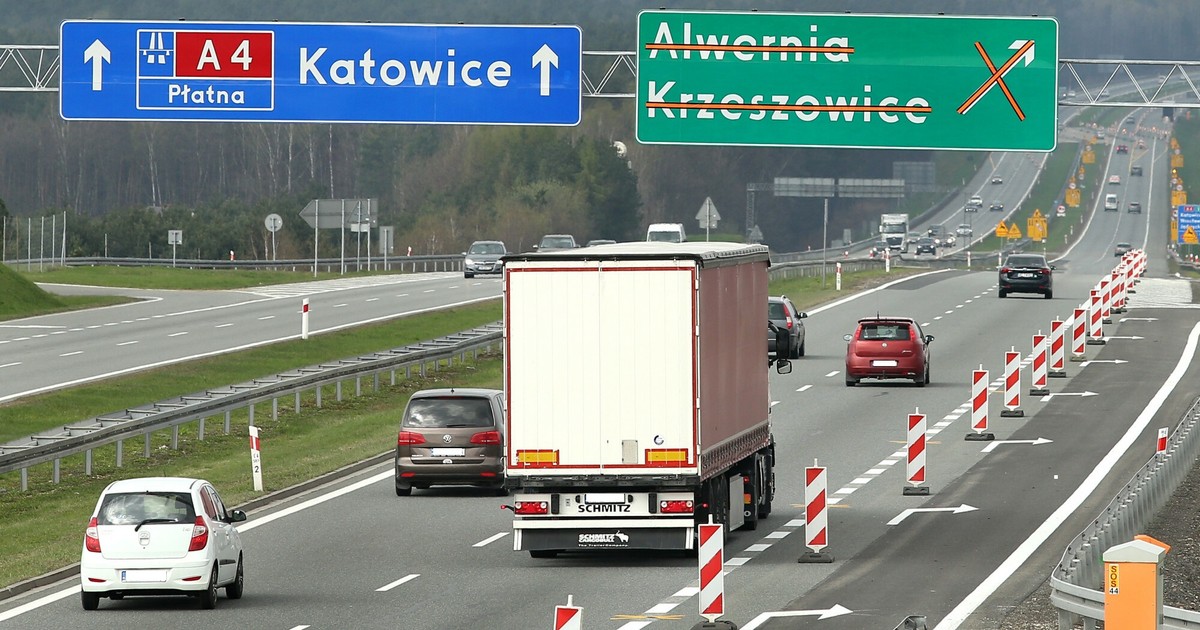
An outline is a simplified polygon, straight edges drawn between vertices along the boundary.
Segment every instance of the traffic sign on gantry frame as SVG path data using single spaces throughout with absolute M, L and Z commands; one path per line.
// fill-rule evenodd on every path
M 638 15 L 637 137 L 642 143 L 1050 151 L 1055 149 L 1057 126 L 1058 23 L 1052 18 L 1038 18 L 645 11 Z
M 582 36 L 578 26 L 554 26 L 170 22 L 65 21 L 60 29 L 60 115 L 68 120 L 144 120 L 569 125 L 579 124 L 581 114 Z

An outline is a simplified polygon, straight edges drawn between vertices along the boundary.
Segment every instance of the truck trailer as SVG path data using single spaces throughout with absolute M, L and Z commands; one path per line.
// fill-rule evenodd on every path
M 505 485 L 512 493 L 514 550 L 551 558 L 560 552 L 620 549 L 696 549 L 696 525 L 714 520 L 728 529 L 752 529 L 771 512 L 775 488 L 775 445 L 771 428 L 766 335 L 768 249 L 758 245 L 704 242 L 673 244 L 638 242 L 609 244 L 566 251 L 506 255 L 504 270 L 504 385 L 507 407 Z M 782 373 L 790 372 L 790 363 L 779 358 L 774 367 Z M 785 330 L 776 342 L 788 344 Z

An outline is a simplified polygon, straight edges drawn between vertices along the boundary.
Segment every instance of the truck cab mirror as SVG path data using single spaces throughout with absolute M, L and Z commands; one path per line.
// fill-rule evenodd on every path
M 779 374 L 790 374 L 792 370 L 792 366 L 790 361 L 786 359 L 776 359 L 776 369 Z
M 768 327 L 775 335 L 775 351 L 774 356 L 776 362 L 786 362 L 786 358 L 791 356 L 791 336 L 790 331 L 786 328 L 778 326 L 768 321 Z

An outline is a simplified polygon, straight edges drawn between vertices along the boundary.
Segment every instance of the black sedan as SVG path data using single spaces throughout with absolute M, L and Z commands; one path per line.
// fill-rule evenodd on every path
M 1004 298 L 1011 293 L 1030 293 L 1041 294 L 1047 299 L 1051 299 L 1053 295 L 1053 274 L 1054 266 L 1050 265 L 1042 254 L 1032 254 L 1022 253 L 1010 255 L 999 270 L 999 297 Z

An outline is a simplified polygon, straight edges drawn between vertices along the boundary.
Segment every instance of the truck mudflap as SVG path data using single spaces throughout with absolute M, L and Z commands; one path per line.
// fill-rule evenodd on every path
M 514 550 L 531 552 L 536 556 L 540 552 L 581 551 L 606 551 L 627 549 L 648 550 L 690 550 L 695 548 L 693 523 L 689 520 L 672 523 L 659 523 L 654 527 L 647 527 L 645 523 L 559 523 L 560 527 L 547 527 L 523 528 L 514 523 Z

